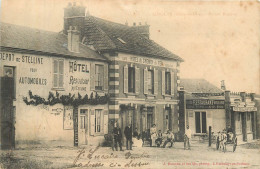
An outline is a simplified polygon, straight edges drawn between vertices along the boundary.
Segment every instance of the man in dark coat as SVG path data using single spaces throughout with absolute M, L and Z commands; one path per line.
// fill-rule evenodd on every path
M 126 139 L 126 147 L 128 151 L 128 144 L 130 146 L 130 150 L 132 150 L 132 129 L 131 125 L 127 125 L 129 126 L 126 126 L 124 132 Z
M 122 149 L 122 142 L 121 144 L 122 135 L 121 130 L 118 126 L 117 128 L 117 124 L 115 122 L 115 126 L 113 130 L 114 139 L 115 147 L 116 151 L 118 151 L 118 148 L 117 143 L 119 145 L 120 149 L 120 151 L 124 151 Z

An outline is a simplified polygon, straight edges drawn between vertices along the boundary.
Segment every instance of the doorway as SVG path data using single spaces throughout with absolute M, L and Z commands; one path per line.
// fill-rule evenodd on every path
M 79 136 L 79 145 L 84 145 L 88 144 L 88 138 L 87 140 L 88 134 L 88 109 L 80 109 L 79 116 L 79 124 L 78 128 Z
M 0 113 L 1 119 L 1 149 L 11 149 L 15 148 L 15 112 L 16 108 L 13 105 L 13 100 L 15 97 L 15 85 L 14 81 L 15 77 L 14 73 L 15 69 L 14 67 L 6 66 L 4 66 L 4 77 L 1 77 L 1 115 Z

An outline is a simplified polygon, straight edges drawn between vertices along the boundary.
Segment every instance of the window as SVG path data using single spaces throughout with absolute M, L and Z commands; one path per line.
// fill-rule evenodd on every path
M 102 65 L 95 65 L 95 90 L 103 90 L 104 82 L 104 66 Z
M 56 88 L 63 88 L 64 67 L 64 60 L 62 59 L 54 59 L 54 60 L 53 64 L 54 63 L 53 67 L 54 65 L 53 72 L 53 87 Z
M 128 92 L 135 93 L 135 68 L 133 67 L 129 67 L 128 70 Z
M 148 94 L 154 94 L 154 74 L 153 70 L 148 70 L 148 78 L 147 76 L 148 80 Z
M 165 94 L 171 95 L 171 76 L 170 72 L 165 72 Z
M 95 133 L 100 133 L 101 132 L 102 122 L 102 110 L 98 109 L 96 110 L 95 111 Z
M 80 129 L 85 129 L 85 114 L 84 116 L 80 116 Z
M 206 112 L 195 112 L 195 119 L 196 129 L 196 133 L 206 133 Z

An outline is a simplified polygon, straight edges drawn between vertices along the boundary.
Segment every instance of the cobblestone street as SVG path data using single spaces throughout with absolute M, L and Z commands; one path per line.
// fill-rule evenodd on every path
M 191 150 L 183 150 L 183 142 L 178 142 L 171 148 L 164 148 L 146 147 L 138 148 L 134 147 L 132 151 L 112 151 L 111 148 L 105 147 L 80 147 L 76 148 L 62 147 L 49 148 L 19 149 L 11 152 L 7 151 L 1 151 L 1 168 L 92 168 L 139 168 L 218 168 L 259 168 L 260 164 L 260 161 L 255 160 L 259 154 L 259 141 L 238 146 L 236 152 L 232 152 L 232 147 L 228 145 L 226 153 L 216 150 L 214 144 L 212 147 L 208 147 L 207 143 L 201 143 L 197 142 L 192 142 Z

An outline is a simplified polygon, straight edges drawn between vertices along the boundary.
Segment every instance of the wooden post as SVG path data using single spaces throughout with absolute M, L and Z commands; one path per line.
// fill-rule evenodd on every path
M 209 127 L 209 148 L 211 145 L 211 136 L 212 138 L 211 133 L 212 127 L 210 125 Z
M 73 108 L 73 122 L 74 126 L 73 124 L 74 128 L 73 126 L 74 130 L 74 146 L 77 147 L 78 145 L 78 108 L 79 107 L 75 106 Z

